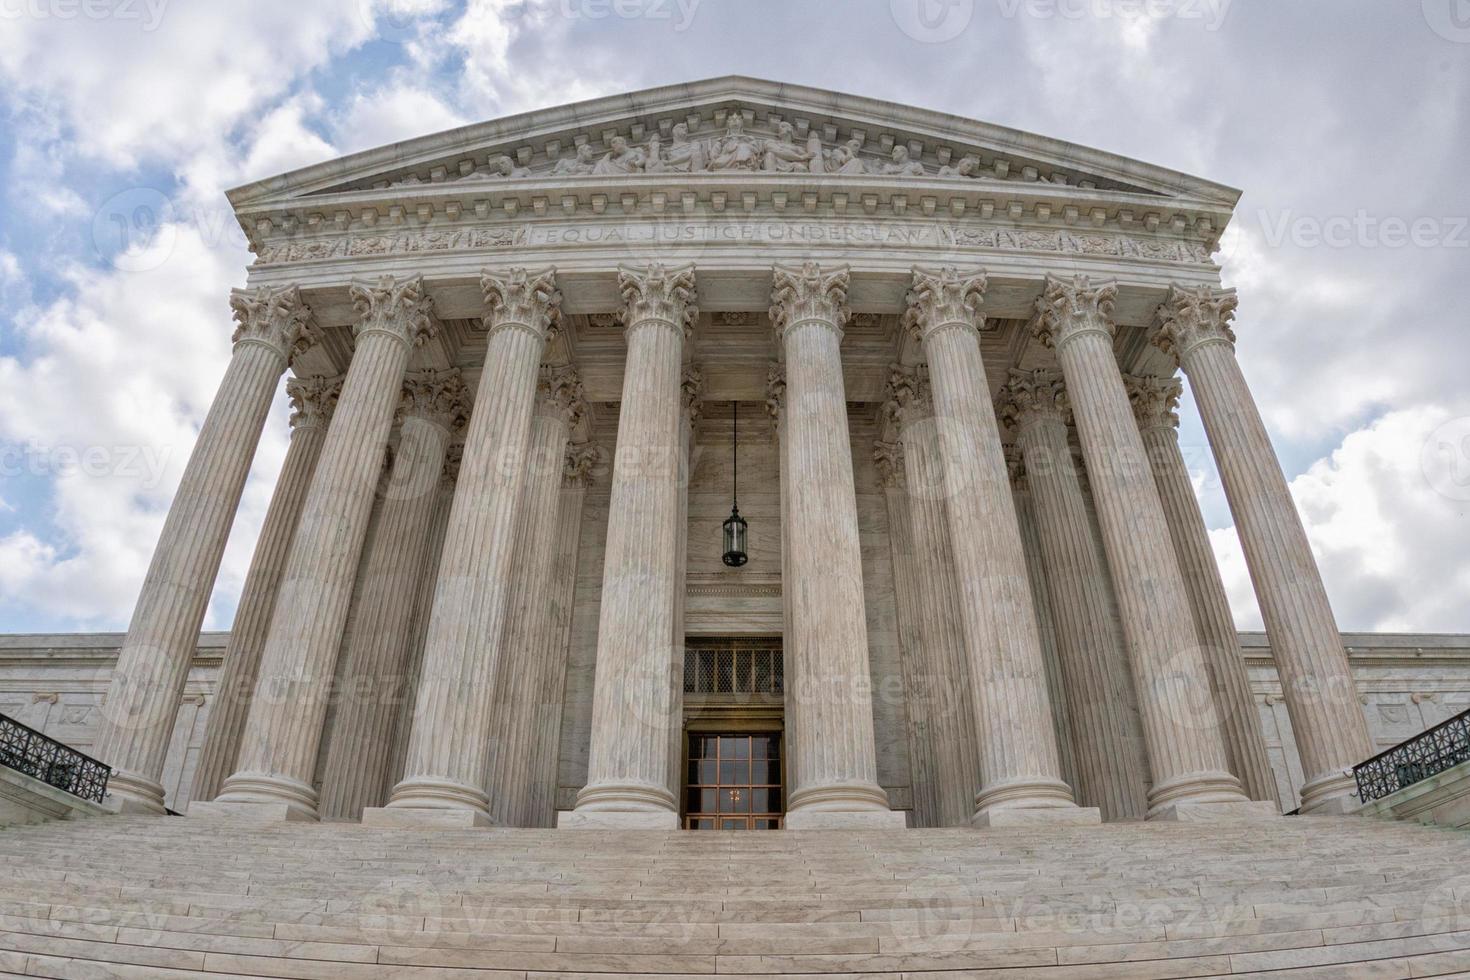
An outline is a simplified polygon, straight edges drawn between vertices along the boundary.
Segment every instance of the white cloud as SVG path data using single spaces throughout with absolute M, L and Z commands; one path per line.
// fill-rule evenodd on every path
M 299 77 L 367 38 L 372 24 L 360 0 L 247 0 L 214 0 L 208 3 L 168 3 L 156 30 L 144 30 L 142 23 L 105 19 L 34 17 L 9 20 L 0 37 L 0 73 L 13 87 L 13 94 L 58 116 L 70 133 L 74 153 L 94 156 L 123 170 L 144 161 L 184 159 L 208 147 L 271 100 L 284 95 Z
M 333 124 L 334 140 L 342 153 L 351 153 L 461 126 L 467 121 L 454 109 L 446 105 L 437 95 L 399 75 L 392 84 L 381 90 L 357 93 Z
M 66 274 L 69 294 L 45 307 L 23 310 L 16 318 L 20 354 L 0 358 L 0 437 L 33 475 L 51 481 L 50 520 L 59 537 L 44 542 L 26 529 L 0 542 L 7 598 L 13 604 L 87 624 L 125 624 L 169 503 L 228 358 L 232 328 L 227 302 L 228 290 L 241 281 L 248 255 L 239 249 L 213 247 L 191 226 L 167 228 L 160 247 L 137 272 L 72 268 Z M 227 605 L 240 585 L 269 488 L 284 452 L 285 425 L 278 416 L 268 428 L 256 459 L 255 477 L 236 523 L 235 545 L 220 576 L 215 594 Z
M 578 20 L 565 15 L 557 0 L 468 0 L 464 13 L 444 36 L 463 59 L 458 93 L 463 104 L 480 113 L 511 114 L 543 106 L 568 103 L 607 94 L 623 89 L 632 74 L 628 60 L 613 53 L 585 47 L 569 58 L 568 36 Z
M 1470 554 L 1470 503 L 1454 492 L 1446 494 L 1432 464 L 1426 475 L 1425 448 L 1438 428 L 1457 416 L 1446 408 L 1417 408 L 1391 412 L 1366 428 L 1348 435 L 1333 453 L 1291 482 L 1291 489 L 1314 549 L 1340 625 L 1345 629 L 1379 631 L 1470 631 L 1470 618 L 1464 600 L 1470 581 L 1465 555 Z M 1239 543 L 1232 528 L 1211 532 L 1238 623 L 1247 629 L 1261 627 Z M 1455 461 L 1463 476 L 1469 457 Z M 1463 444 L 1454 442 L 1450 451 L 1464 454 Z

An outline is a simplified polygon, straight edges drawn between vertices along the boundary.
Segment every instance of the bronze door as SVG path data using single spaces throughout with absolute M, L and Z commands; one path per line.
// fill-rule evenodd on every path
M 784 812 L 781 752 L 781 734 L 777 732 L 753 733 L 695 733 L 689 735 L 685 828 L 702 830 L 753 830 L 780 829 Z

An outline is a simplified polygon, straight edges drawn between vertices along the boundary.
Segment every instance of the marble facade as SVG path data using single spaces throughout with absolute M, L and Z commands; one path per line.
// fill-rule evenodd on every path
M 735 78 L 660 89 L 471 126 L 343 158 L 237 189 L 230 198 L 258 260 L 231 300 L 239 327 L 234 357 L 183 480 L 127 636 L 94 656 L 87 744 L 116 768 L 112 793 L 126 810 L 289 820 L 346 819 L 388 827 L 528 826 L 674 828 L 681 820 L 684 647 L 689 636 L 781 636 L 784 652 L 788 827 L 996 826 L 1211 817 L 1264 819 L 1279 808 L 1341 813 L 1354 806 L 1344 769 L 1374 752 L 1372 676 L 1343 646 L 1307 540 L 1234 354 L 1235 298 L 1210 257 L 1240 195 L 1229 187 L 1086 148 L 872 100 Z M 269 400 L 289 370 L 298 428 L 222 668 L 199 652 L 199 627 Z M 1224 596 L 1172 437 L 1181 369 L 1202 412 L 1266 619 L 1271 666 L 1222 619 Z M 731 491 L 731 413 L 741 420 L 741 507 L 751 525 L 750 563 L 734 571 L 719 564 L 719 526 Z M 1443 697 L 1465 692 L 1466 645 L 1431 642 L 1445 668 Z

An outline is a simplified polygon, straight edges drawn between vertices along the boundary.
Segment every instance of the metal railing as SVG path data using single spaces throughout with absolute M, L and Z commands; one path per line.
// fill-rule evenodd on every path
M 99 803 L 103 800 L 112 771 L 111 767 L 50 738 L 31 728 L 4 715 L 0 715 L 0 765 L 37 779 L 80 798 Z
M 1353 771 L 1357 784 L 1359 798 L 1363 804 L 1379 799 L 1470 760 L 1470 711 L 1466 711 L 1354 767 Z

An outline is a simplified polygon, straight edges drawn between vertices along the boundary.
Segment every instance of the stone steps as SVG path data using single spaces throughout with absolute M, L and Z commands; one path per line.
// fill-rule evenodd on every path
M 338 825 L 252 826 L 230 822 L 133 817 L 19 828 L 0 833 L 0 975 L 67 978 L 193 978 L 262 977 L 381 980 L 635 976 L 985 978 L 1250 976 L 1387 977 L 1470 975 L 1470 839 L 1454 832 L 1347 818 L 1292 818 L 1246 826 L 1111 825 L 1089 828 L 824 834 L 559 833 L 552 831 L 411 832 Z

